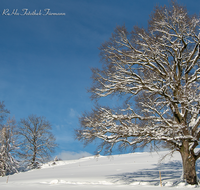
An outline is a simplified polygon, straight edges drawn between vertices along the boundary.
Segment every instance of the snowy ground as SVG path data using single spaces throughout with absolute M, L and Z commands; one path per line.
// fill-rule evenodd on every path
M 194 186 L 186 185 L 182 182 L 180 182 L 180 177 L 182 173 L 182 169 L 180 157 L 178 153 L 175 153 L 171 160 L 168 156 L 160 165 L 158 162 L 162 156 L 166 154 L 166 152 L 160 152 L 159 154 L 155 153 L 136 153 L 111 156 L 112 157 L 103 156 L 97 157 L 99 158 L 89 157 L 83 158 L 78 160 L 62 161 L 57 162 L 57 165 L 51 166 L 53 165 L 47 164 L 43 165 L 42 169 L 38 169 L 20 173 L 0 178 L 0 186 L 1 190 L 29 190 L 33 189 L 38 190 L 42 189 L 47 190 L 55 189 L 56 190 L 70 189 L 75 190 L 79 189 L 82 190 L 98 189 L 109 190 L 124 190 L 135 189 L 141 190 L 146 189 L 150 190 L 161 189 L 183 189 L 194 188 Z M 160 185 L 159 171 L 161 171 L 162 183 L 162 188 Z M 200 169 L 200 161 L 197 165 L 197 170 Z

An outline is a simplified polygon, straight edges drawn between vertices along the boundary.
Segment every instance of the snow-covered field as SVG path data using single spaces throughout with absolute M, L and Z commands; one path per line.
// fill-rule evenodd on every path
M 29 190 L 33 189 L 38 190 L 42 189 L 47 190 L 53 190 L 51 189 L 60 190 L 68 189 L 77 190 L 77 189 L 84 190 L 96 189 L 111 190 L 122 190 L 137 189 L 141 190 L 146 189 L 150 190 L 161 189 L 183 189 L 194 188 L 194 186 L 186 185 L 182 182 L 179 181 L 182 173 L 182 169 L 180 157 L 176 152 L 172 158 L 168 157 L 160 164 L 159 159 L 168 152 L 150 153 L 146 152 L 144 153 L 137 153 L 118 155 L 110 156 L 88 157 L 77 160 L 62 161 L 58 161 L 56 165 L 51 165 L 51 163 L 43 165 L 41 169 L 38 169 L 20 173 L 0 178 L 0 190 L 8 190 Z M 161 188 L 160 184 L 159 170 L 161 172 L 162 186 Z M 197 162 L 197 170 L 200 169 L 200 163 Z

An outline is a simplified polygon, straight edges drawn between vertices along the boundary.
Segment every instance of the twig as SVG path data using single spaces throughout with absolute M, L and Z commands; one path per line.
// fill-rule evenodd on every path
M 161 176 L 161 172 L 159 170 L 160 182 L 161 187 L 162 187 L 162 183 Z
M 7 180 L 6 184 L 7 182 L 8 184 L 9 176 L 8 174 Z

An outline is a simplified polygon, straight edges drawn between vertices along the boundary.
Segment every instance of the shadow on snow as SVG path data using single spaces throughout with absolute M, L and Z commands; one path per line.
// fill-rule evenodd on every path
M 166 163 L 162 163 L 158 165 L 157 164 L 153 165 L 155 166 L 154 168 L 150 168 L 139 170 L 135 172 L 131 173 L 125 173 L 109 176 L 108 177 L 110 180 L 111 178 L 113 183 L 134 184 L 139 184 L 146 183 L 150 185 L 156 185 L 156 186 L 160 184 L 160 181 L 159 170 L 161 173 L 162 184 L 165 185 L 170 182 L 173 186 L 183 180 L 181 179 L 182 173 L 182 162 L 180 161 L 173 161 Z M 198 178 L 200 179 L 200 161 L 199 159 L 196 163 L 196 169 Z

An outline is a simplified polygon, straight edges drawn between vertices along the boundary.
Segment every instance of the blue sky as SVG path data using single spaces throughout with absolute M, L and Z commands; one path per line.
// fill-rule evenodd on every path
M 86 90 L 91 84 L 91 67 L 101 67 L 98 48 L 104 41 L 108 40 L 117 25 L 121 25 L 125 24 L 129 31 L 134 25 L 147 26 L 149 16 L 156 4 L 162 5 L 170 3 L 168 0 L 67 0 L 0 0 L 0 21 L 1 25 L 0 36 L 0 101 L 4 101 L 7 109 L 11 111 L 11 116 L 15 116 L 17 121 L 31 114 L 35 114 L 39 116 L 45 116 L 50 122 L 59 147 L 55 154 L 64 154 L 83 155 L 84 152 L 93 154 L 96 148 L 95 143 L 84 148 L 82 144 L 74 139 L 74 128 L 78 128 L 79 122 L 78 117 L 85 111 L 90 111 L 93 105 L 89 95 Z M 186 6 L 191 14 L 195 13 L 199 14 L 200 4 L 198 0 L 179 0 L 178 2 Z M 36 16 L 24 15 L 7 15 L 17 9 L 18 14 L 24 14 L 23 9 L 28 9 L 28 11 L 45 14 L 45 9 L 49 9 L 53 13 L 65 13 L 65 16 L 40 15 Z M 115 104 L 115 99 L 110 102 Z

